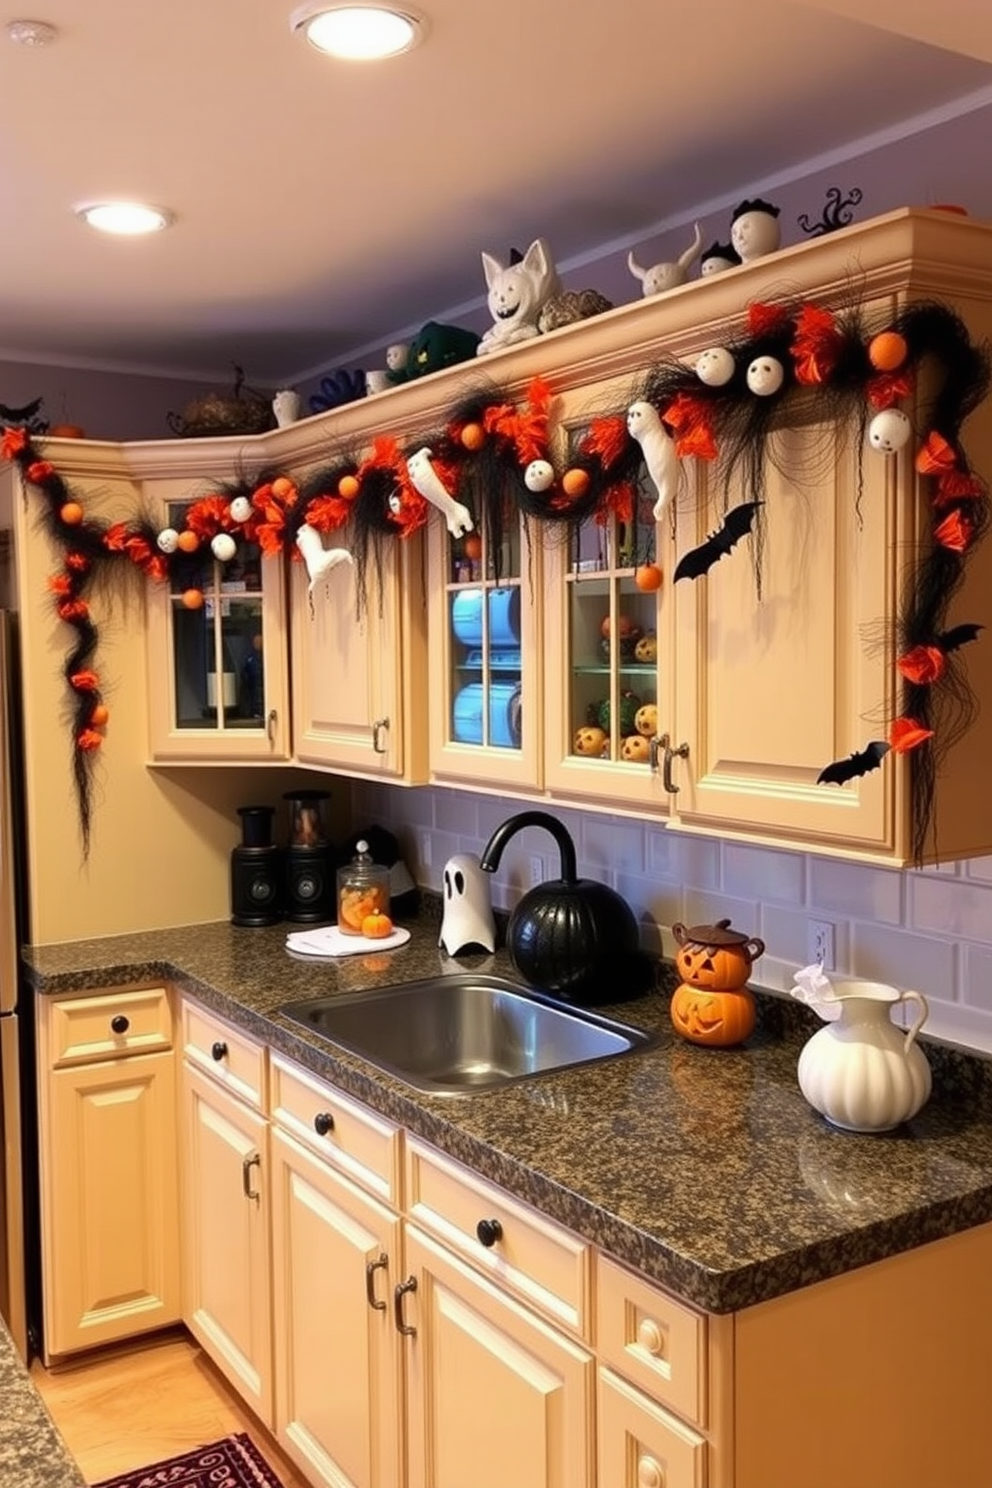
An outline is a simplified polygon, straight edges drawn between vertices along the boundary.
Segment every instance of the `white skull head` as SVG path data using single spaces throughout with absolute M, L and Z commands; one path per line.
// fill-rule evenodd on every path
M 754 395 L 764 397 L 774 395 L 782 386 L 784 379 L 784 369 L 782 363 L 776 358 L 769 356 L 761 356 L 753 360 L 748 367 L 746 375 L 747 386 Z
M 536 494 L 542 493 L 550 489 L 554 482 L 554 471 L 552 466 L 547 460 L 537 459 L 530 462 L 527 466 L 524 473 L 524 483 L 528 490 Z
M 695 364 L 696 375 L 706 386 L 717 387 L 726 385 L 734 375 L 735 367 L 734 357 L 726 347 L 714 347 L 704 350 L 699 356 Z
M 904 412 L 893 407 L 877 413 L 869 424 L 867 434 L 869 444 L 871 448 L 885 454 L 896 453 L 906 445 L 910 438 L 911 432 L 910 420 Z

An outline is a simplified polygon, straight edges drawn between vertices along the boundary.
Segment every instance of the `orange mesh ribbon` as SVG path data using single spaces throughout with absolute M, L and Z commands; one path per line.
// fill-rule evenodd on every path
M 620 457 L 626 448 L 629 436 L 625 417 L 620 416 L 594 418 L 581 442 L 579 448 L 581 454 L 599 457 L 603 470 L 608 470 Z
M 66 597 L 70 595 L 72 591 L 72 580 L 70 576 L 64 573 L 50 576 L 47 581 L 47 586 L 51 592 L 58 596 Z
M 775 333 L 783 330 L 788 320 L 788 311 L 782 306 L 755 302 L 749 306 L 747 316 L 748 331 L 751 337 L 758 337 Z
M 815 306 L 808 305 L 801 308 L 795 319 L 795 336 L 790 348 L 794 361 L 795 377 L 800 384 L 817 385 L 827 381 L 835 368 L 843 346 L 843 338 L 832 313 Z
M 913 377 L 910 371 L 896 371 L 891 373 L 882 373 L 870 378 L 866 386 L 866 396 L 871 406 L 880 411 L 892 407 L 901 399 L 909 395 L 913 387 Z
M 957 553 L 963 553 L 971 543 L 976 525 L 966 512 L 955 509 L 937 525 L 933 533 L 934 540 L 942 546 Z
M 71 674 L 68 680 L 74 689 L 80 691 L 95 691 L 99 686 L 99 679 L 98 674 L 91 670 L 83 670 Z
M 103 736 L 97 731 L 89 727 L 80 731 L 76 737 L 76 742 L 79 749 L 84 752 L 92 752 L 101 746 L 103 742 Z
M 984 484 L 977 476 L 957 470 L 944 471 L 938 478 L 936 491 L 933 500 L 934 508 L 939 510 L 951 502 L 958 500 L 981 499 L 986 494 Z
M 906 753 L 933 737 L 934 730 L 925 727 L 915 719 L 901 716 L 892 722 L 889 738 L 890 748 L 897 753 Z
M 81 599 L 68 599 L 57 605 L 57 613 L 62 620 L 69 623 L 85 620 L 89 617 L 89 605 Z
M 4 460 L 11 461 L 26 448 L 28 441 L 27 431 L 22 427 L 6 428 L 0 439 L 0 455 Z
M 229 515 L 229 499 L 216 493 L 199 499 L 188 507 L 186 514 L 186 525 L 203 541 L 217 535 L 220 530 L 229 530 L 234 525 Z
M 950 443 L 937 430 L 931 430 L 916 456 L 915 465 L 917 472 L 926 475 L 936 475 L 952 470 L 957 463 L 957 455 Z
M 339 495 L 316 496 L 308 503 L 304 516 L 304 522 L 319 532 L 325 533 L 330 532 L 345 524 L 351 515 L 353 498 L 346 498 Z
M 939 680 L 946 669 L 946 655 L 939 647 L 928 645 L 919 645 L 912 648 L 897 660 L 897 666 L 902 675 L 916 685 L 928 685 Z
M 708 460 L 714 459 L 718 453 L 712 430 L 708 401 L 680 391 L 672 400 L 661 415 L 663 422 L 672 429 L 675 435 L 676 454 L 680 457 L 692 456 Z
M 39 484 L 55 473 L 53 464 L 46 460 L 36 460 L 28 466 L 25 473 L 28 480 L 34 484 Z
M 630 482 L 623 481 L 610 486 L 606 489 L 596 509 L 595 520 L 599 525 L 605 525 L 611 512 L 619 523 L 628 523 L 633 519 L 634 503 L 634 489 Z

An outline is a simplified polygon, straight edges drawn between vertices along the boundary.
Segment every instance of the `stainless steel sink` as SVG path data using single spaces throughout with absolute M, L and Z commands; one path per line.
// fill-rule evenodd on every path
M 654 1042 L 650 1035 L 585 1009 L 568 1006 L 492 974 L 455 973 L 363 992 L 295 1002 L 278 1010 L 289 1019 L 326 1038 L 420 1090 L 434 1094 L 467 1095 L 556 1070 L 633 1052 Z

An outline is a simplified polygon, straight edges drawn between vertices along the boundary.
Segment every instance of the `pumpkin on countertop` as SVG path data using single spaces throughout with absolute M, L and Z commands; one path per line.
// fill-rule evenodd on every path
M 731 929 L 729 918 L 712 925 L 689 927 L 677 922 L 672 928 L 679 947 L 676 962 L 682 981 L 673 996 L 670 1012 L 673 1025 L 679 1034 L 692 1042 L 717 1047 L 729 1047 L 744 1041 L 753 1030 L 756 1016 L 755 1002 L 746 985 L 753 963 L 765 951 L 764 941 Z

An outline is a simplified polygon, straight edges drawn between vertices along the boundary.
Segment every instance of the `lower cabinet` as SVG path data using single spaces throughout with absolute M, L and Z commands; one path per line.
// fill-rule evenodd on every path
M 271 1134 L 273 1223 L 273 1306 L 276 1388 L 276 1433 L 282 1445 L 313 1483 L 331 1488 L 393 1488 L 402 1481 L 402 1412 L 399 1337 L 394 1326 L 392 1286 L 400 1256 L 400 1218 L 276 1127 Z
M 405 1336 L 408 1385 L 408 1488 L 507 1488 L 593 1488 L 595 1360 L 590 1352 L 500 1289 L 414 1225 L 405 1232 L 406 1292 L 396 1299 Z
M 220 1083 L 237 1037 L 233 1030 L 219 1030 L 210 1047 L 217 1049 L 218 1079 L 199 1069 L 187 1052 L 183 1068 L 183 1214 L 184 1318 L 189 1329 L 263 1422 L 272 1425 L 271 1308 L 271 1274 L 267 1124 L 265 1115 Z
M 112 1342 L 179 1321 L 181 1315 L 178 1228 L 178 1175 L 175 1133 L 175 1067 L 170 1000 L 166 988 L 160 987 L 89 992 L 69 998 L 39 998 L 38 1033 L 44 1349 L 45 1360 Z

